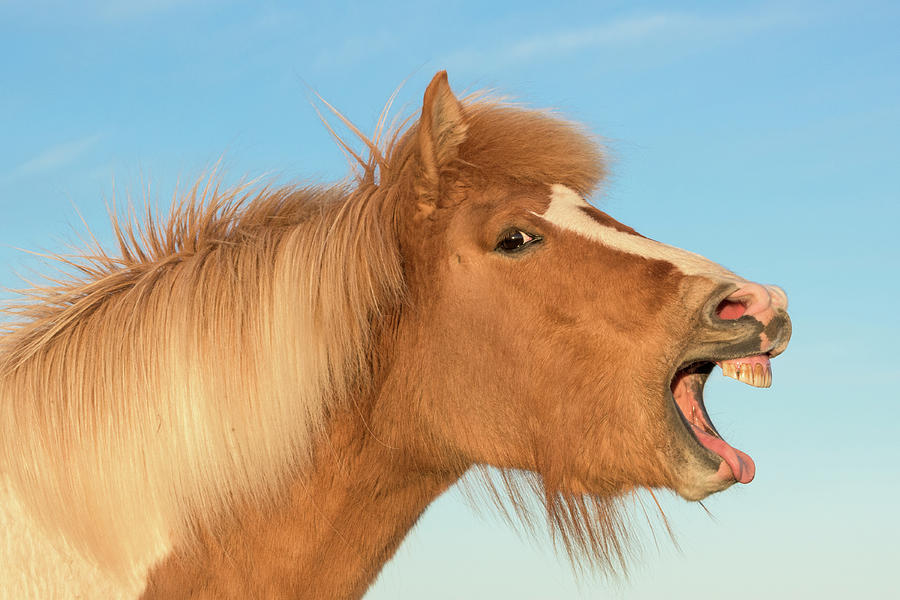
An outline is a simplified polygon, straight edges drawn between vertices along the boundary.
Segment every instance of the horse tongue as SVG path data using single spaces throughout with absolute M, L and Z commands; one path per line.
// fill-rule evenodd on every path
M 723 361 L 717 363 L 722 369 L 724 375 L 738 380 L 752 386 L 766 388 L 771 386 L 772 380 L 772 373 L 770 361 L 768 355 L 761 354 L 742 358 Z
M 695 427 L 693 432 L 702 445 L 722 458 L 725 464 L 720 466 L 720 474 L 725 476 L 728 472 L 722 473 L 723 468 L 730 469 L 733 477 L 737 482 L 744 484 L 749 483 L 755 477 L 755 463 L 749 455 L 731 446 L 721 438 L 710 434 Z

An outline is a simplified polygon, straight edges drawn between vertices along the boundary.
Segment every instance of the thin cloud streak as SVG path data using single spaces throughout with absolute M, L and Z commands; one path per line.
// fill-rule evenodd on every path
M 93 148 L 102 138 L 101 134 L 98 133 L 75 140 L 58 144 L 49 148 L 15 168 L 2 179 L 6 180 L 15 179 L 21 177 L 27 177 L 49 172 L 74 162 Z
M 487 62 L 495 68 L 544 59 L 558 59 L 563 56 L 594 48 L 624 49 L 647 43 L 662 44 L 668 47 L 675 43 L 696 45 L 706 43 L 713 43 L 781 26 L 804 22 L 797 14 L 777 12 L 750 15 L 716 16 L 709 17 L 686 14 L 660 13 L 620 19 L 592 27 L 545 33 L 517 41 L 502 47 L 490 49 L 470 49 L 450 55 L 447 64 L 459 66 L 470 65 L 484 69 Z

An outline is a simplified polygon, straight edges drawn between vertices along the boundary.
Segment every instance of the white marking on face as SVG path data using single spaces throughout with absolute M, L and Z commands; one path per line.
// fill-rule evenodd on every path
M 590 206 L 583 198 L 572 189 L 560 184 L 553 184 L 551 188 L 551 203 L 543 214 L 534 214 L 563 229 L 570 231 L 611 248 L 624 252 L 647 258 L 669 262 L 686 275 L 705 276 L 719 280 L 724 279 L 739 282 L 743 279 L 716 263 L 700 255 L 600 224 L 581 209 Z

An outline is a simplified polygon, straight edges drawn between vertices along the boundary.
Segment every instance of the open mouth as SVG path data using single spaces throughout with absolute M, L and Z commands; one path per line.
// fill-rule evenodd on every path
M 755 465 L 750 456 L 728 444 L 715 429 L 706 410 L 703 399 L 703 387 L 714 367 L 718 365 L 722 368 L 723 374 L 755 387 L 769 387 L 773 381 L 769 354 L 759 354 L 742 358 L 718 361 L 701 361 L 686 365 L 676 372 L 670 384 L 670 388 L 675 402 L 688 429 L 699 444 L 707 450 L 722 459 L 728 466 L 735 481 L 742 483 L 749 483 L 755 475 Z

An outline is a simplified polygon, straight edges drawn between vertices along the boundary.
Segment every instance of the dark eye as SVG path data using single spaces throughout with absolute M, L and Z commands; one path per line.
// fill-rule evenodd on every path
M 542 240 L 539 236 L 534 235 L 515 229 L 511 229 L 504 233 L 496 246 L 496 250 L 505 253 L 513 253 L 521 250 L 531 244 Z

